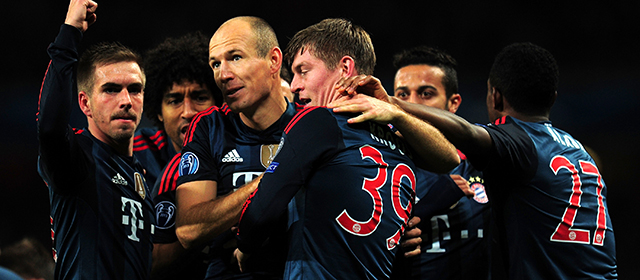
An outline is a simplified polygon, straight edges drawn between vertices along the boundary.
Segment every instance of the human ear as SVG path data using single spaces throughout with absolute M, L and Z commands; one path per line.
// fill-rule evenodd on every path
M 91 101 L 89 96 L 86 92 L 82 91 L 80 91 L 78 95 L 78 101 L 81 111 L 88 117 L 92 117 L 92 115 L 90 103 Z
M 451 113 L 455 113 L 458 109 L 462 102 L 461 95 L 457 93 L 453 94 L 452 95 L 448 101 L 448 109 Z
M 269 58 L 270 64 L 271 73 L 274 74 L 278 74 L 280 69 L 282 65 L 283 55 L 281 50 L 279 47 L 275 47 L 271 49 Z
M 339 66 L 342 72 L 343 76 L 348 77 L 355 76 L 358 74 L 356 69 L 355 62 L 353 58 L 349 56 L 344 56 L 340 61 Z
M 494 109 L 501 112 L 504 110 L 504 98 L 500 91 L 498 90 L 494 87 L 492 87 L 492 91 L 493 105 Z

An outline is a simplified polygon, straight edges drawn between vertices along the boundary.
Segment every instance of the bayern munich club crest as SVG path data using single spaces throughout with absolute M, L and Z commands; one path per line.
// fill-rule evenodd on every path
M 483 179 L 477 176 L 476 177 L 472 177 L 469 179 L 470 189 L 475 193 L 473 199 L 477 202 L 482 204 L 486 204 L 489 200 L 485 190 L 484 181 Z
M 179 167 L 179 175 L 181 176 L 195 174 L 197 171 L 199 167 L 199 160 L 197 156 L 193 153 L 191 152 L 185 152 L 181 157 L 181 159 Z

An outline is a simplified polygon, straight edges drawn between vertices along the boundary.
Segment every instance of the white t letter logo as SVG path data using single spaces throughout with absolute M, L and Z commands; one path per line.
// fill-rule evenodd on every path
M 125 197 L 121 197 L 123 214 L 122 219 L 122 225 L 131 225 L 131 234 L 127 236 L 131 240 L 138 242 L 140 241 L 137 236 L 137 232 L 138 228 L 140 229 L 144 229 L 144 221 L 141 219 L 139 221 L 136 215 L 136 212 L 139 211 L 141 218 L 143 218 L 142 206 L 140 202 Z M 127 203 L 130 205 L 129 210 L 130 208 L 130 217 L 125 211 Z

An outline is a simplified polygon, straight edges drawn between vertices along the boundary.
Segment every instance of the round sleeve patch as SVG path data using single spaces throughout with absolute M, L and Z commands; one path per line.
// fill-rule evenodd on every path
M 179 167 L 179 175 L 181 176 L 195 174 L 197 171 L 199 167 L 199 160 L 197 156 L 193 153 L 191 152 L 185 152 L 181 157 L 181 159 Z
M 157 223 L 156 227 L 160 229 L 167 229 L 173 227 L 175 224 L 175 215 L 176 209 L 175 205 L 171 202 L 167 201 L 161 201 L 160 203 L 156 204 L 155 208 L 156 214 L 156 223 Z

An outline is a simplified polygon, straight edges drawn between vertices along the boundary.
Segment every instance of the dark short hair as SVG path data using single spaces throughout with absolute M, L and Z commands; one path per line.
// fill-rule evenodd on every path
M 396 72 L 405 66 L 414 65 L 426 65 L 439 68 L 443 70 L 444 74 L 442 81 L 447 97 L 451 97 L 453 94 L 458 93 L 458 81 L 456 68 L 457 64 L 456 60 L 451 56 L 443 51 L 433 47 L 425 46 L 420 46 L 404 50 L 401 52 L 394 55 L 393 65 L 396 70 Z
M 79 60 L 77 71 L 77 86 L 79 91 L 83 91 L 90 95 L 91 95 L 95 81 L 95 71 L 97 66 L 107 64 L 123 62 L 135 62 L 141 67 L 143 83 L 143 86 L 145 82 L 145 73 L 141 64 L 142 60 L 141 56 L 136 52 L 118 42 L 103 42 L 91 46 L 85 51 Z
M 162 103 L 164 95 L 170 90 L 174 83 L 179 83 L 187 81 L 199 84 L 205 86 L 211 91 L 216 105 L 221 105 L 222 97 L 214 79 L 213 73 L 208 63 L 208 53 L 209 39 L 200 32 L 194 32 L 175 38 L 168 38 L 154 48 L 147 51 L 145 55 L 143 63 L 147 77 L 147 82 L 144 94 L 144 113 L 157 127 L 162 128 L 163 124 L 159 121 L 157 116 L 162 113 Z
M 492 87 L 496 88 L 516 111 L 529 115 L 548 114 L 555 100 L 559 78 L 559 72 L 557 63 L 552 54 L 542 47 L 529 43 L 516 43 L 507 46 L 496 56 L 489 75 L 489 81 Z
M 285 52 L 285 59 L 290 65 L 298 51 L 309 51 L 316 57 L 323 61 L 329 69 L 335 69 L 342 57 L 349 56 L 354 59 L 356 68 L 359 74 L 372 75 L 376 62 L 376 58 L 372 42 L 368 33 L 362 28 L 345 19 L 329 18 L 310 26 L 296 33 L 289 43 Z

